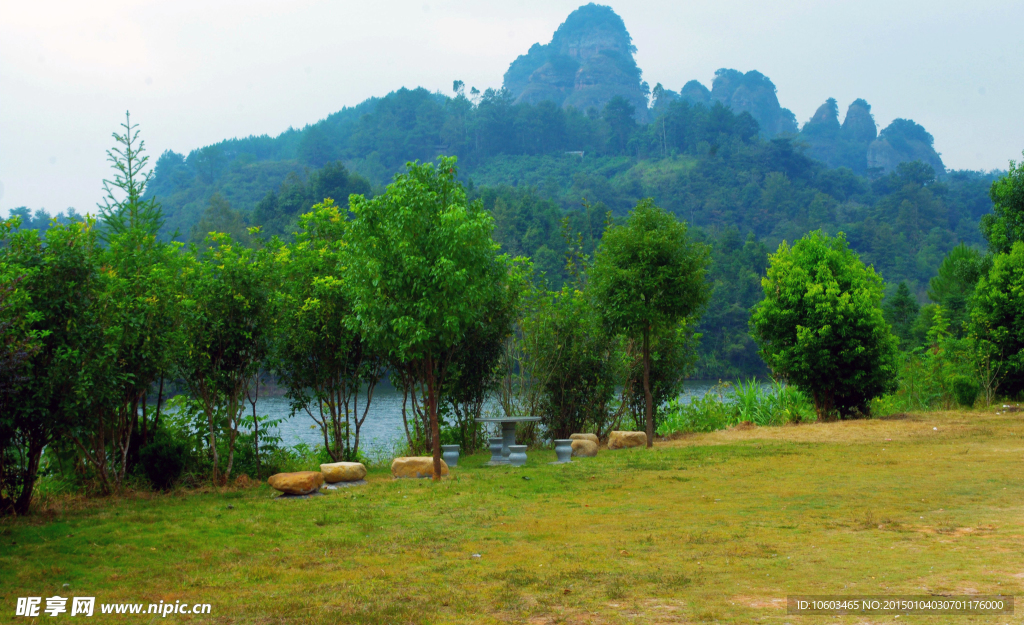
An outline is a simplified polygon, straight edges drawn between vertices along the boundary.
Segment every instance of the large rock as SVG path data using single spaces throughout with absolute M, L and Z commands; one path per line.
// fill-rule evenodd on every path
M 364 479 L 367 472 L 365 467 L 362 463 L 352 462 L 336 462 L 338 463 L 321 464 L 320 469 L 324 476 L 325 481 L 330 484 L 342 482 L 352 482 Z
M 305 495 L 317 492 L 324 482 L 324 475 L 318 471 L 303 471 L 291 473 L 281 473 L 270 476 L 267 483 L 273 488 L 283 493 L 295 495 Z
M 608 449 L 611 450 L 625 448 L 646 446 L 647 442 L 646 432 L 626 431 L 612 431 L 609 436 Z
M 598 449 L 598 444 L 593 441 L 584 439 L 575 439 L 571 444 L 572 450 L 571 457 L 593 457 L 597 455 Z
M 394 478 L 420 478 L 433 476 L 433 457 L 400 457 L 393 460 L 391 467 L 392 474 Z M 447 464 L 441 459 L 441 475 L 444 476 L 448 475 L 449 471 Z
M 575 433 L 569 436 L 571 440 L 585 440 L 592 441 L 595 445 L 599 445 L 599 440 L 596 434 L 588 433 Z

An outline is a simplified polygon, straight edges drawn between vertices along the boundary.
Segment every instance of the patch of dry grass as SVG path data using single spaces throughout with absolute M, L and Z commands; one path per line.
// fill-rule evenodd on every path
M 914 414 L 903 418 L 770 428 L 739 428 L 659 443 L 654 450 L 602 451 L 597 458 L 552 467 L 553 452 L 535 452 L 524 469 L 482 467 L 485 455 L 466 459 L 445 482 L 393 481 L 385 473 L 371 473 L 368 485 L 306 500 L 274 501 L 267 487 L 51 503 L 48 514 L 0 523 L 0 605 L 11 615 L 17 596 L 96 595 L 99 601 L 210 602 L 217 622 L 404 623 L 566 623 L 837 622 L 835 617 L 786 617 L 787 594 L 836 594 L 1021 593 L 1024 582 L 1024 415 L 987 412 Z M 993 622 L 990 617 L 956 617 L 958 623 Z M 892 622 L 892 617 L 865 617 L 857 622 Z M 920 616 L 900 621 L 937 622 Z M 1018 615 L 997 622 L 1022 622 Z

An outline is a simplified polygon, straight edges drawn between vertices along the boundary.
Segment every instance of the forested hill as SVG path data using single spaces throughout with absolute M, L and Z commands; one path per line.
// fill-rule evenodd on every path
M 723 376 L 755 372 L 762 367 L 747 333 L 747 312 L 760 296 L 759 280 L 769 251 L 814 229 L 846 232 L 852 247 L 877 268 L 892 288 L 904 279 L 923 301 L 927 283 L 946 253 L 961 241 L 981 246 L 978 219 L 992 209 L 988 191 L 994 174 L 946 170 L 926 129 L 908 119 L 899 119 L 878 133 L 868 102 L 855 100 L 840 123 L 838 103 L 829 98 L 799 130 L 793 114 L 779 104 L 772 80 L 756 71 L 718 70 L 709 88 L 692 79 L 676 91 L 658 84 L 650 91 L 633 59 L 635 48 L 622 20 L 609 8 L 589 4 L 570 15 L 548 44 L 538 44 L 510 64 L 503 89 L 481 92 L 456 80 L 450 95 L 406 88 L 344 109 L 312 125 L 278 135 L 229 140 L 181 155 L 168 151 L 158 159 L 150 192 L 159 198 L 167 218 L 166 231 L 186 240 L 217 228 L 243 236 L 245 225 L 262 225 L 267 233 L 288 236 L 298 215 L 326 196 L 344 203 L 349 194 L 378 192 L 407 161 L 457 155 L 462 179 L 496 216 L 497 238 L 510 253 L 530 255 L 552 284 L 561 283 L 567 240 L 581 239 L 586 252 L 592 251 L 603 231 L 606 210 L 620 217 L 641 198 L 650 197 L 691 224 L 715 246 L 714 278 L 719 287 L 704 322 L 702 376 Z

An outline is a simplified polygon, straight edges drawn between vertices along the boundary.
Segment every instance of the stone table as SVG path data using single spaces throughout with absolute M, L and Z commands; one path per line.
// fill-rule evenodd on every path
M 526 422 L 535 422 L 540 421 L 541 417 L 537 416 L 521 416 L 517 417 L 487 418 L 479 418 L 474 420 L 481 423 L 500 423 L 502 428 L 502 457 L 506 463 L 510 454 L 509 445 L 515 445 L 515 431 L 517 423 Z

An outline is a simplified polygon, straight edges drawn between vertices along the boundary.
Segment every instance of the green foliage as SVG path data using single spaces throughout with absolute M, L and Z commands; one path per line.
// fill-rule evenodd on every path
M 334 461 L 352 461 L 358 456 L 361 428 L 366 419 L 376 385 L 384 373 L 387 353 L 374 349 L 363 337 L 359 328 L 350 276 L 347 235 L 349 224 L 331 199 L 327 199 L 301 217 L 295 243 L 277 248 L 275 261 L 279 279 L 275 305 L 276 331 L 273 356 L 273 367 L 291 402 L 293 415 L 302 412 L 311 416 L 321 430 L 325 448 Z
M 879 306 L 882 296 L 882 279 L 849 249 L 842 233 L 833 238 L 816 231 L 799 240 L 792 248 L 784 242 L 770 259 L 767 277 L 762 281 L 765 297 L 752 311 L 751 330 L 760 346 L 762 357 L 773 371 L 812 396 L 819 418 L 847 417 L 868 413 L 870 400 L 895 388 L 897 341 L 890 331 Z
M 672 215 L 657 207 L 649 198 L 639 203 L 629 215 L 624 226 L 611 226 L 604 234 L 590 274 L 594 296 L 605 324 L 609 330 L 639 341 L 643 366 L 642 386 L 646 401 L 646 428 L 649 446 L 653 444 L 654 428 L 654 408 L 650 378 L 652 338 L 664 332 L 674 332 L 680 322 L 695 322 L 697 314 L 707 302 L 709 291 L 705 278 L 709 252 L 705 245 L 690 240 L 685 223 L 681 223 Z
M 232 208 L 229 202 L 220 193 L 215 193 L 209 200 L 208 205 L 199 221 L 191 229 L 188 243 L 201 246 L 210 233 L 225 233 L 242 245 L 248 246 L 252 244 L 253 238 L 249 233 L 244 217 L 237 211 Z
M 559 292 L 538 293 L 532 300 L 521 322 L 521 339 L 526 356 L 520 366 L 525 366 L 538 392 L 535 408 L 549 438 L 568 438 L 572 433 L 588 431 L 604 432 L 613 417 L 613 404 L 621 363 L 613 340 L 604 330 L 599 312 L 585 293 L 574 286 L 565 285 Z
M 914 324 L 918 318 L 920 310 L 920 306 L 912 295 L 906 281 L 901 281 L 894 294 L 884 302 L 883 309 L 885 320 L 892 328 L 894 333 L 900 340 L 901 347 L 908 348 L 915 346 L 913 330 Z
M 103 180 L 105 197 L 103 203 L 98 205 L 106 236 L 140 229 L 146 234 L 155 236 L 164 223 L 160 206 L 154 197 L 145 198 L 146 189 L 155 173 L 146 169 L 150 157 L 144 154 L 144 141 L 138 138 L 137 126 L 130 123 L 130 113 L 126 112 L 126 122 L 120 126 L 125 130 L 123 134 L 113 133 L 113 138 L 118 145 L 107 151 L 108 160 L 116 172 L 113 180 Z M 121 198 L 116 197 L 115 188 L 125 195 Z
M 346 207 L 351 194 L 370 195 L 370 185 L 366 180 L 348 171 L 341 162 L 332 162 L 309 174 L 305 180 L 295 173 L 289 174 L 276 190 L 270 190 L 256 203 L 251 216 L 253 222 L 260 225 L 264 234 L 289 237 L 298 229 L 300 216 L 312 210 L 314 206 L 329 198 L 342 208 Z M 233 234 L 231 230 L 219 230 Z
M 493 221 L 480 202 L 468 202 L 463 186 L 456 181 L 455 158 L 443 158 L 435 165 L 410 163 L 406 173 L 398 176 L 382 195 L 370 200 L 354 195 L 349 201 L 354 218 L 350 232 L 352 290 L 360 333 L 405 373 L 407 391 L 414 380 L 424 386 L 425 412 L 429 419 L 429 439 L 434 453 L 435 477 L 439 477 L 439 428 L 437 418 L 438 401 L 451 365 L 465 338 L 477 327 L 486 323 L 492 311 L 503 309 L 510 289 L 517 289 L 508 257 L 499 256 L 491 236 Z M 491 331 L 488 336 L 498 337 L 504 333 Z
M 258 251 L 235 244 L 228 235 L 216 233 L 209 236 L 207 243 L 185 266 L 182 272 L 181 329 L 183 336 L 182 352 L 175 364 L 175 374 L 183 379 L 190 393 L 200 400 L 207 420 L 213 479 L 217 483 L 221 471 L 217 440 L 221 428 L 216 418 L 222 411 L 228 444 L 227 462 L 224 472 L 225 479 L 230 477 L 234 456 L 234 446 L 243 409 L 243 395 L 250 379 L 257 374 L 268 352 L 271 313 L 272 261 L 267 250 Z
M 678 397 L 670 400 L 664 410 L 664 416 L 658 427 L 657 434 L 664 437 L 679 433 L 700 432 L 710 432 L 724 429 L 729 426 L 730 420 L 733 414 L 733 409 L 723 401 L 723 391 L 720 387 L 714 391 L 709 391 L 701 397 L 694 397 L 688 403 Z
M 158 429 L 153 434 L 149 442 L 139 450 L 139 462 L 145 474 L 155 488 L 162 490 L 168 490 L 177 482 L 187 465 L 189 451 L 185 442 L 172 436 L 165 429 Z
M 995 253 L 1010 253 L 1015 242 L 1024 241 L 1024 162 L 1018 163 L 1011 160 L 1008 173 L 991 184 L 990 195 L 994 208 L 993 212 L 984 216 L 981 222 L 981 229 L 989 245 L 990 250 Z
M 957 375 L 950 379 L 953 395 L 958 405 L 964 408 L 969 409 L 973 407 L 980 393 L 980 386 L 977 381 L 967 376 L 961 375 Z
M 659 426 L 658 435 L 665 436 L 689 432 L 709 432 L 745 423 L 761 426 L 777 426 L 786 424 L 814 421 L 816 417 L 814 406 L 807 396 L 791 386 L 774 381 L 766 389 L 763 383 L 752 379 L 735 384 L 721 383 L 700 397 L 693 397 L 687 402 L 678 397 L 668 402 L 665 419 Z
M 1014 396 L 1024 391 L 1024 242 L 1018 241 L 1013 244 L 1008 253 L 999 253 L 993 257 L 992 266 L 987 276 L 982 276 L 976 287 L 971 315 L 971 333 L 980 342 L 991 347 L 995 359 L 1003 364 L 1005 377 L 1002 388 L 1007 395 Z
M 962 336 L 967 319 L 969 301 L 973 294 L 976 285 L 981 276 L 987 273 L 992 258 L 984 256 L 980 252 L 961 243 L 950 251 L 939 266 L 937 275 L 929 280 L 928 295 L 930 299 L 940 305 L 948 316 L 950 325 L 954 334 Z
M 3 321 L 16 321 L 15 335 L 30 342 L 33 348 L 22 361 L 19 378 L 5 394 L 6 407 L 0 414 L 0 513 L 25 514 L 28 510 L 43 448 L 61 437 L 79 415 L 96 409 L 106 398 L 105 394 L 93 392 L 103 381 L 107 359 L 98 309 L 102 283 L 98 260 L 101 253 L 94 220 L 78 223 L 52 226 L 43 240 L 34 229 L 12 233 L 15 223 L 6 221 L 0 227 L 0 276 L 14 276 L 17 280 L 11 308 L 5 308 Z
M 663 416 L 663 406 L 682 392 L 684 381 L 691 376 L 696 359 L 697 350 L 701 337 L 693 332 L 691 324 L 685 321 L 652 336 L 650 348 L 649 379 L 655 432 Z M 623 351 L 625 373 L 623 377 L 624 396 L 629 414 L 638 430 L 646 429 L 646 397 L 643 391 L 644 369 L 643 351 L 636 341 L 623 338 L 621 343 L 615 347 Z

